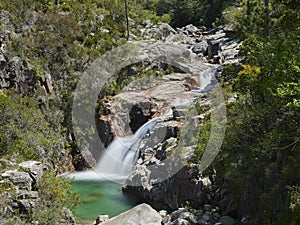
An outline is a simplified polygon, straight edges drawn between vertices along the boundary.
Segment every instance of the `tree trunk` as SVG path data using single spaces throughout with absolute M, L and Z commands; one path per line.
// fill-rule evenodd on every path
M 127 0 L 124 0 L 125 10 L 126 23 L 127 35 L 127 42 L 129 39 L 129 34 L 130 36 L 129 29 L 129 22 L 128 13 Z
M 266 9 L 266 29 L 265 27 L 266 31 L 265 32 L 266 38 L 268 38 L 270 34 L 269 27 L 269 22 L 270 18 L 269 11 L 269 0 L 264 0 L 264 2 Z

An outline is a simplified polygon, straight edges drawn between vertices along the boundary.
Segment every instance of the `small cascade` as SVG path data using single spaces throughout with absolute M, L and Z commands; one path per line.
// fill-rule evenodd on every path
M 200 84 L 199 88 L 191 90 L 190 92 L 192 93 L 196 93 L 196 94 L 210 91 L 211 90 L 215 87 L 216 83 L 214 85 L 213 81 L 215 80 L 216 73 L 216 69 L 212 70 L 210 69 L 212 68 L 205 69 L 207 70 L 202 71 L 199 77 L 200 81 Z
M 113 141 L 108 147 L 103 154 L 101 158 L 97 164 L 95 170 L 77 172 L 64 175 L 64 176 L 72 178 L 76 180 L 106 180 L 104 179 L 113 180 L 122 180 L 126 179 L 133 169 L 137 161 L 139 154 L 138 148 L 141 140 L 148 134 L 149 134 L 155 125 L 161 118 L 153 118 L 138 129 L 136 133 L 133 135 L 125 137 L 116 137 Z
M 158 122 L 159 118 L 154 118 L 149 121 L 139 128 L 135 134 L 128 137 L 116 137 L 112 143 L 108 147 L 95 168 L 96 172 L 105 176 L 111 177 L 115 176 L 120 177 L 126 177 L 132 172 L 134 165 L 135 165 L 139 155 L 138 148 L 140 142 L 151 130 L 155 125 Z
M 149 121 L 139 128 L 134 135 L 129 136 L 125 137 L 116 137 L 113 141 L 108 147 L 103 154 L 100 159 L 97 163 L 95 170 L 85 171 L 73 173 L 64 176 L 75 178 L 75 180 L 102 180 L 106 179 L 113 180 L 123 180 L 127 178 L 130 174 L 135 166 L 139 156 L 138 148 L 142 139 L 150 132 L 159 120 L 163 120 L 163 117 L 158 118 L 154 118 Z M 209 68 L 201 73 L 199 77 L 200 79 L 200 87 L 196 89 L 190 91 L 190 93 L 198 94 L 206 90 L 208 87 L 212 85 L 212 80 L 215 76 L 214 72 Z M 193 97 L 191 99 L 180 100 L 172 102 L 173 106 L 187 105 L 193 101 Z M 169 110 L 169 111 L 164 117 L 170 116 L 173 110 Z
M 210 68 L 207 69 L 201 72 L 200 77 L 200 86 L 199 88 L 200 90 L 204 90 L 211 82 L 213 77 L 214 77 L 214 73 L 210 70 L 212 69 Z

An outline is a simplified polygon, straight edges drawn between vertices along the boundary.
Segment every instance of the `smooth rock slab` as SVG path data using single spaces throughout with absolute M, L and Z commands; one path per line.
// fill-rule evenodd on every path
M 143 203 L 111 219 L 104 223 L 102 224 L 105 225 L 161 225 L 162 218 L 159 213 L 150 206 L 146 204 Z

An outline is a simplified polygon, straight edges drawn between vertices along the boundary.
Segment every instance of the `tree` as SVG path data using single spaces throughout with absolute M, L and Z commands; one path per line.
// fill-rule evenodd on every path
M 237 210 L 241 218 L 246 216 L 248 224 L 285 224 L 287 220 L 292 224 L 299 224 L 299 200 L 300 174 L 293 171 L 300 171 L 300 148 L 299 141 L 300 131 L 299 127 L 300 115 L 300 106 L 299 102 L 300 96 L 300 57 L 299 48 L 300 44 L 299 31 L 293 24 L 299 22 L 300 15 L 298 10 L 293 9 L 291 5 L 280 4 L 276 1 L 276 7 L 281 10 L 272 18 L 277 20 L 270 27 L 269 39 L 266 39 L 264 30 L 257 26 L 266 18 L 264 13 L 257 14 L 257 18 L 253 17 L 250 22 L 247 17 L 241 24 L 254 23 L 253 29 L 247 31 L 254 34 L 247 34 L 247 38 L 243 42 L 243 46 L 240 53 L 245 57 L 242 67 L 233 78 L 233 89 L 238 95 L 237 101 L 228 106 L 228 116 L 229 124 L 223 149 L 217 170 L 220 176 L 225 179 L 224 186 L 230 191 L 237 203 Z M 289 14 L 294 16 L 293 23 L 288 25 Z M 248 1 L 248 6 L 252 5 Z
M 127 34 L 127 42 L 129 39 L 130 34 L 129 31 L 129 22 L 128 13 L 127 0 L 124 0 L 125 14 L 126 20 Z

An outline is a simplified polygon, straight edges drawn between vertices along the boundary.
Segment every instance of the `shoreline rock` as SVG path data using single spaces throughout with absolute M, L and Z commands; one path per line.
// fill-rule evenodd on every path
M 161 225 L 162 219 L 162 218 L 159 213 L 150 206 L 150 205 L 144 203 L 139 205 L 138 205 L 131 209 L 127 211 L 122 213 L 117 216 L 103 222 L 95 223 L 95 225 L 130 225 Z
M 173 211 L 168 212 L 165 210 L 161 210 L 158 212 L 149 205 L 144 203 L 136 206 L 129 210 L 109 219 L 108 215 L 99 215 L 93 225 L 158 225 L 235 225 L 236 221 L 232 217 L 228 216 L 221 216 L 219 207 L 213 207 L 210 205 L 206 205 L 202 208 L 197 210 L 192 208 L 179 208 Z

